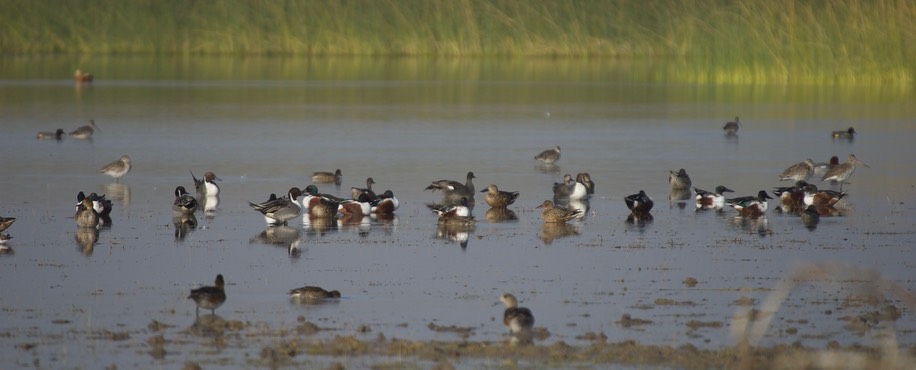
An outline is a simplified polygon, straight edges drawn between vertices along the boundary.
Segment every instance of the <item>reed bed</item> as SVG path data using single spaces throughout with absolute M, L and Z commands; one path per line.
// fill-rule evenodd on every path
M 124 53 L 208 55 L 378 56 L 608 58 L 662 61 L 678 66 L 672 76 L 683 81 L 714 83 L 911 83 L 916 62 L 916 3 L 907 0 L 759 1 L 754 0 L 634 1 L 409 0 L 212 1 L 158 0 L 154 1 L 86 0 L 51 1 L 5 0 L 0 1 L 0 49 L 5 53 L 68 53 L 117 54 Z

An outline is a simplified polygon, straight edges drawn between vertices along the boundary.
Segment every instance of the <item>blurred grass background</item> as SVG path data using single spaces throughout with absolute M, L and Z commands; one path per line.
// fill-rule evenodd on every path
M 78 0 L 56 1 L 0 0 L 0 51 L 6 54 L 77 53 L 84 54 L 132 54 L 422 57 L 591 58 L 641 60 L 674 64 L 676 79 L 687 82 L 710 83 L 774 83 L 911 84 L 916 61 L 916 1 L 907 0 L 729 1 L 717 0 L 633 1 L 469 0 L 296 0 L 199 1 L 177 0 Z

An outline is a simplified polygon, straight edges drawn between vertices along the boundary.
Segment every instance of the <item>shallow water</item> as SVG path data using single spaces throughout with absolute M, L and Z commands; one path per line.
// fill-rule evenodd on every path
M 79 367 L 99 362 L 151 368 L 162 361 L 141 354 L 152 320 L 176 326 L 164 335 L 191 340 L 169 359 L 179 364 L 211 355 L 211 338 L 193 336 L 194 307 L 187 290 L 212 283 L 217 272 L 226 276 L 228 301 L 215 312 L 222 318 L 275 327 L 294 327 L 299 316 L 331 330 L 317 335 L 462 340 L 456 333 L 430 331 L 427 324 L 473 328 L 469 341 L 504 340 L 498 295 L 511 291 L 536 314 L 536 325 L 551 332 L 542 343 L 586 344 L 576 336 L 601 331 L 612 341 L 631 339 L 650 344 L 719 347 L 733 344 L 728 325 L 742 296 L 761 302 L 782 277 L 807 263 L 838 262 L 873 270 L 908 289 L 914 289 L 915 171 L 916 103 L 911 91 L 831 87 L 689 86 L 634 80 L 626 70 L 597 62 L 487 62 L 246 59 L 154 60 L 129 58 L 105 60 L 95 83 L 77 86 L 67 77 L 75 61 L 60 58 L 0 60 L 1 158 L 0 216 L 18 218 L 10 229 L 12 254 L 0 255 L 0 304 L 7 317 L 0 326 L 3 357 L 55 367 Z M 770 212 L 764 220 L 736 220 L 734 211 L 696 212 L 692 203 L 668 202 L 667 170 L 687 169 L 695 186 L 710 190 L 722 183 L 743 196 L 785 185 L 775 178 L 785 168 L 809 157 L 818 162 L 852 153 L 872 167 L 859 167 L 844 189 L 850 193 L 839 217 L 824 217 L 813 231 L 804 227 L 797 216 Z M 392 189 L 402 203 L 395 220 L 321 228 L 296 222 L 279 241 L 263 241 L 264 220 L 246 203 L 308 185 L 310 172 L 343 169 L 343 186 L 319 185 L 321 191 L 344 196 L 373 176 L 376 190 Z M 832 279 L 830 284 L 801 284 L 778 313 L 763 343 L 873 343 L 873 337 L 846 329 L 841 319 L 884 307 L 848 304 L 865 277 Z M 480 220 L 463 245 L 437 229 L 435 216 L 424 206 L 440 197 L 423 189 L 430 181 L 444 178 L 462 180 L 469 170 L 475 172 L 477 190 L 491 183 L 522 194 L 513 207 L 517 221 L 488 223 L 482 193 L 473 213 Z M 563 228 L 544 228 L 534 207 L 552 196 L 551 185 L 566 173 L 590 172 L 597 185 L 586 219 Z M 211 170 L 221 177 L 222 199 L 215 215 L 198 214 L 198 228 L 176 232 L 170 207 L 176 185 L 192 186 L 189 169 L 199 176 Z M 115 200 L 111 226 L 95 233 L 78 232 L 72 216 L 77 191 L 105 193 Z M 306 284 L 341 290 L 343 299 L 319 306 L 292 303 L 285 292 Z M 651 223 L 630 225 L 622 198 L 643 189 L 656 200 Z M 36 141 L 37 131 L 77 128 L 93 118 L 100 129 L 91 140 Z M 894 324 L 901 344 L 916 345 L 911 307 L 891 301 L 904 312 Z M 127 153 L 134 169 L 117 183 L 95 170 Z M 557 167 L 539 166 L 531 157 L 554 144 L 564 148 Z M 218 352 L 239 367 L 262 348 L 241 346 L 243 350 Z M 720 126 L 738 114 L 743 124 L 737 136 L 724 136 Z M 852 126 L 860 133 L 853 141 L 830 139 L 829 132 Z M 627 329 L 616 323 L 624 313 L 653 323 Z M 98 333 L 129 332 L 127 344 Z M 723 325 L 691 330 L 689 320 Z M 685 278 L 696 278 L 697 286 L 685 286 Z

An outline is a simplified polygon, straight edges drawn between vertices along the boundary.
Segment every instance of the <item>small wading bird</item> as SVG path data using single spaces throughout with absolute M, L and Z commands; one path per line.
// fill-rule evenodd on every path
M 99 169 L 98 172 L 112 177 L 116 179 L 116 182 L 118 182 L 120 178 L 128 173 L 131 169 L 131 161 L 128 155 L 123 155 L 120 159 L 112 162 Z
M 857 164 L 861 164 L 866 167 L 870 167 L 868 165 L 857 159 L 854 154 L 849 154 L 847 163 L 839 164 L 828 170 L 822 178 L 822 181 L 832 181 L 839 182 L 842 190 L 842 185 L 854 172 Z
M 785 169 L 779 176 L 779 181 L 808 181 L 815 171 L 815 165 L 812 159 L 809 158 L 802 162 L 793 165 Z
M 545 150 L 539 154 L 534 157 L 535 159 L 545 163 L 546 164 L 552 164 L 559 160 L 561 155 L 561 151 L 560 146 L 556 146 L 551 149 Z
M 739 129 L 740 125 L 739 117 L 737 116 L 736 116 L 734 121 L 727 122 L 723 127 L 723 131 L 724 130 L 726 134 L 731 135 L 736 134 Z
M 515 296 L 508 293 L 500 295 L 500 300 L 504 305 L 506 307 L 504 312 L 503 319 L 505 326 L 509 328 L 512 333 L 518 333 L 530 330 L 533 327 L 535 320 L 530 309 L 518 306 L 518 302 Z
M 222 275 L 218 274 L 215 281 L 215 286 L 205 286 L 191 290 L 190 294 L 188 298 L 193 300 L 196 304 L 196 315 L 199 315 L 199 309 L 202 308 L 211 310 L 211 314 L 215 314 L 215 309 L 221 306 L 226 300 L 226 296 L 224 286 L 224 280 Z
M 69 137 L 76 139 L 87 139 L 91 138 L 95 130 L 101 131 L 95 124 L 94 120 L 90 120 L 88 125 L 82 126 L 69 133 Z

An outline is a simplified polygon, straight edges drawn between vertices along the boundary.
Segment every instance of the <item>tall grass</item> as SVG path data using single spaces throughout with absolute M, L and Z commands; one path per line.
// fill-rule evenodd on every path
M 260 0 L 236 1 L 140 0 L 76 0 L 58 1 L 0 0 L 0 51 L 7 53 L 122 53 L 347 56 L 528 57 L 574 57 L 666 60 L 680 66 L 670 73 L 681 80 L 714 83 L 768 82 L 773 83 L 911 83 L 916 64 L 916 3 L 910 0 L 832 0 L 810 1 L 778 0 L 573 1 L 557 0 Z

